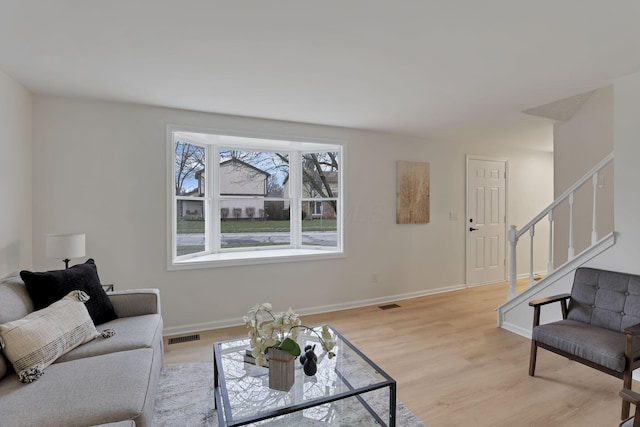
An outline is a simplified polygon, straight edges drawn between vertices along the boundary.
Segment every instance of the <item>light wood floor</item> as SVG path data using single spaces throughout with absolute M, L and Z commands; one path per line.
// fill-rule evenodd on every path
M 495 284 L 396 302 L 402 307 L 384 311 L 375 306 L 302 317 L 305 324 L 329 323 L 365 353 L 397 381 L 399 399 L 429 427 L 572 426 L 601 427 L 618 425 L 621 401 L 618 396 L 622 381 L 544 350 L 539 350 L 536 377 L 528 377 L 529 340 L 497 327 L 495 307 L 504 301 L 507 291 L 507 284 Z M 200 341 L 165 346 L 165 363 L 173 363 L 212 360 L 212 341 L 245 336 L 246 330 L 245 326 L 202 332 Z

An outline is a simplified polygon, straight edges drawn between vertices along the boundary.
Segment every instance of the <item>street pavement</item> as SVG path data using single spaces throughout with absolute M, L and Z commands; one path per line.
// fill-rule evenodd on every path
M 290 243 L 290 233 L 259 232 L 261 233 L 224 233 L 221 235 L 222 241 L 222 246 L 233 245 L 270 244 L 286 244 Z M 337 232 L 303 232 L 302 237 L 303 244 L 322 246 L 337 246 Z M 204 246 L 205 240 L 204 233 L 193 233 L 189 234 L 177 234 L 177 246 Z

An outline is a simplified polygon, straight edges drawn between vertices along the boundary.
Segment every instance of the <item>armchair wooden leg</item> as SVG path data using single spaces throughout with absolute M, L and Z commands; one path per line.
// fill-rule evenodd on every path
M 632 382 L 632 371 L 625 370 L 623 377 L 623 388 L 626 389 L 631 390 Z M 622 404 L 621 420 L 626 420 L 629 416 L 630 410 L 630 402 L 623 399 Z
M 629 417 L 630 409 L 630 403 L 625 401 L 623 401 L 622 406 L 621 420 L 624 420 L 628 418 Z
M 531 347 L 530 356 L 529 375 L 534 377 L 535 372 L 537 353 L 537 342 L 534 338 L 533 334 L 536 327 L 540 324 L 541 306 L 537 303 L 534 307 L 534 312 L 532 330 Z M 564 310 L 563 313 L 564 316 Z
M 625 419 L 629 418 L 630 408 L 630 403 L 625 401 L 623 401 L 622 405 L 622 409 L 621 420 L 625 420 Z
M 529 370 L 529 374 L 530 376 L 534 376 L 535 372 L 537 353 L 537 341 L 536 341 L 532 339 L 531 344 L 530 361 Z
M 619 392 L 619 396 L 623 399 L 623 402 L 627 402 L 635 406 L 635 411 L 634 418 L 633 427 L 640 427 L 640 396 L 639 394 L 628 389 L 624 389 Z M 627 417 L 623 417 L 623 420 L 626 420 Z

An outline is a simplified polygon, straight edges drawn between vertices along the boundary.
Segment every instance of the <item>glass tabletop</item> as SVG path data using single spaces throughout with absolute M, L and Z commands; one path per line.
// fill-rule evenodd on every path
M 308 344 L 316 345 L 315 352 L 318 357 L 317 372 L 312 376 L 306 376 L 299 361 L 295 361 L 295 382 L 288 392 L 280 391 L 269 388 L 268 369 L 245 361 L 246 350 L 250 348 L 248 339 L 233 340 L 214 343 L 214 369 L 216 373 L 216 403 L 218 410 L 220 425 L 234 426 L 251 424 L 258 425 L 290 425 L 292 417 L 304 418 L 304 425 L 361 425 L 395 425 L 395 381 L 330 326 L 329 331 L 336 337 L 336 346 L 332 351 L 337 355 L 331 359 L 322 350 L 316 335 L 308 331 L 300 332 L 298 342 L 302 349 Z M 287 414 L 292 414 L 281 420 L 270 420 Z M 359 420 L 345 421 L 355 417 Z M 319 334 L 320 328 L 314 328 Z

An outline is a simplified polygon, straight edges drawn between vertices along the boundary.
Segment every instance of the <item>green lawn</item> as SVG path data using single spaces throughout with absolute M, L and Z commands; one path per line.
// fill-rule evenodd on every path
M 177 230 L 178 234 L 204 233 L 204 221 L 186 220 L 182 219 L 178 219 L 177 226 Z
M 241 233 L 264 232 L 289 232 L 290 221 L 242 221 L 228 220 L 221 223 L 221 229 L 222 233 Z M 331 220 L 323 219 L 324 220 L 315 219 L 313 220 L 304 220 L 302 228 L 303 232 L 308 231 L 336 231 L 337 222 L 335 219 Z M 179 219 L 177 225 L 177 234 L 204 233 L 204 221 L 198 221 Z
M 302 223 L 302 231 L 337 231 L 337 220 L 333 219 L 332 220 L 326 219 L 321 220 L 319 219 L 312 220 L 304 220 Z

